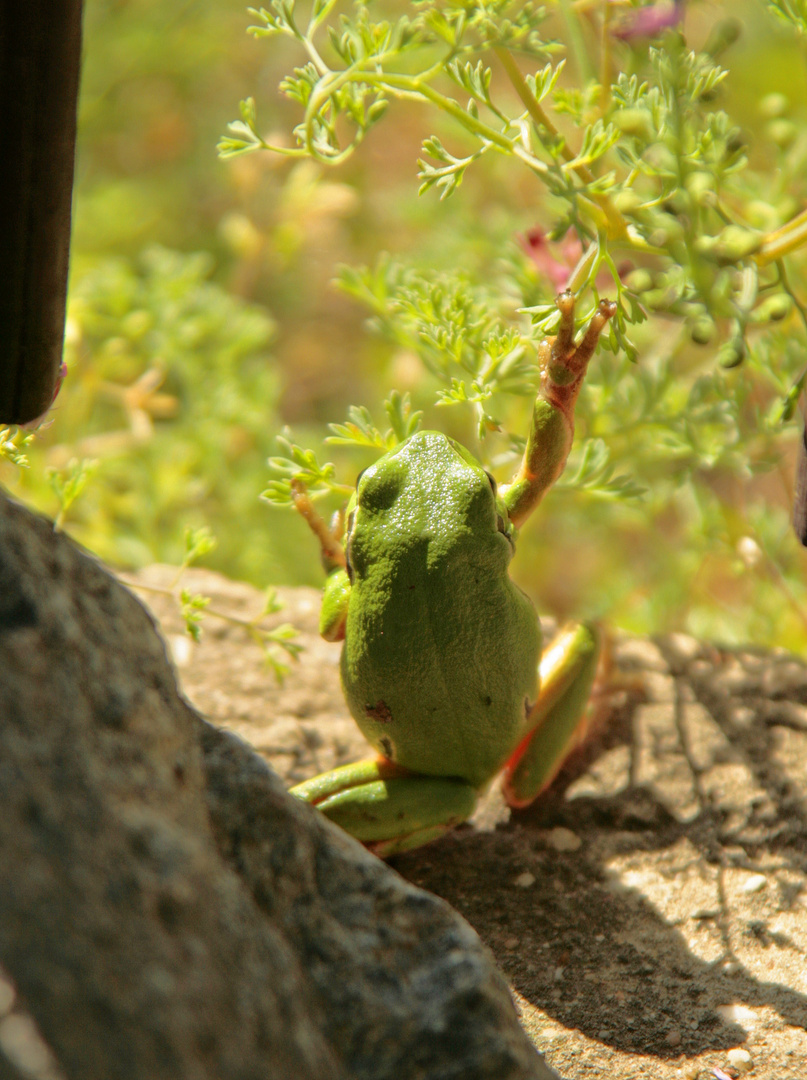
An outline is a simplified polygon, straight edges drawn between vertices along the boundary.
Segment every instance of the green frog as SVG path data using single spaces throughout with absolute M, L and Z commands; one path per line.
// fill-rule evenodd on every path
M 530 804 L 549 783 L 581 735 L 601 649 L 597 627 L 581 623 L 565 626 L 542 653 L 540 625 L 530 599 L 508 576 L 518 530 L 563 470 L 572 442 L 575 402 L 600 335 L 617 306 L 603 299 L 577 345 L 574 340 L 574 296 L 567 291 L 555 299 L 561 316 L 558 334 L 539 346 L 541 376 L 523 460 L 512 482 L 502 488 L 465 447 L 437 431 L 419 431 L 363 471 L 348 505 L 343 537 L 333 537 L 299 484 L 294 489 L 295 504 L 318 535 L 328 573 L 319 628 L 328 641 L 342 641 L 341 678 L 350 712 L 379 756 L 333 769 L 292 788 L 292 794 L 310 803 L 384 859 L 432 841 L 472 815 L 479 796 L 501 772 L 505 797 L 514 808 Z

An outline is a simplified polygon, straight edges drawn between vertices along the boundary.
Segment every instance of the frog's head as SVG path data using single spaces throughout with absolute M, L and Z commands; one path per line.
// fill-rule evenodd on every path
M 446 557 L 488 556 L 506 566 L 513 554 L 515 532 L 493 478 L 465 448 L 438 431 L 420 431 L 373 464 L 360 475 L 355 493 L 348 507 L 347 537 L 348 562 L 361 573 L 365 566 L 386 559 L 400 560 L 415 549 L 433 567 Z

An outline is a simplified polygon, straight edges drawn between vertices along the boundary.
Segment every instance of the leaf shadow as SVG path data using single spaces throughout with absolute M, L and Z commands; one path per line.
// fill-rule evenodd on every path
M 783 1023 L 807 1030 L 807 996 L 793 986 L 792 971 L 804 968 L 804 944 L 770 925 L 771 913 L 797 910 L 807 885 L 807 803 L 778 751 L 777 716 L 792 728 L 794 692 L 788 692 L 779 713 L 762 687 L 746 686 L 741 697 L 715 689 L 715 677 L 729 653 L 714 653 L 709 666 L 670 662 L 677 690 L 656 744 L 638 748 L 636 733 L 643 702 L 635 696 L 624 700 L 608 727 L 563 771 L 547 796 L 491 833 L 462 829 L 432 847 L 400 857 L 394 865 L 404 876 L 446 899 L 466 917 L 490 948 L 515 990 L 528 1002 L 562 1025 L 625 1053 L 648 1053 L 666 1059 L 724 1050 L 744 1042 L 756 1013 L 770 1009 Z M 672 739 L 677 739 L 675 770 L 688 772 L 694 803 L 685 814 L 657 784 L 642 782 L 636 755 L 650 753 L 663 774 Z M 629 759 L 622 786 L 605 794 L 575 794 L 575 782 L 620 748 Z M 748 793 L 711 789 L 711 769 L 721 765 L 721 753 L 750 776 Z M 726 745 L 711 763 L 703 761 L 690 709 L 700 706 L 705 716 L 697 722 L 723 735 Z M 768 866 L 763 898 L 736 898 L 731 873 L 746 871 L 748 876 Z M 578 851 L 553 851 L 550 831 L 561 827 L 583 841 Z M 652 890 L 630 884 L 646 875 L 654 881 Z M 616 872 L 615 867 L 635 866 L 634 875 Z M 696 901 L 701 894 L 713 897 L 699 910 Z

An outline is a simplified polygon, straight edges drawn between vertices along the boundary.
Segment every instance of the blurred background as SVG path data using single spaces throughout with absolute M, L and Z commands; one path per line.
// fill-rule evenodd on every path
M 46 426 L 28 448 L 29 469 L 0 462 L 0 479 L 13 493 L 53 516 L 59 511 L 58 489 L 81 473 L 89 481 L 63 518 L 68 532 L 116 568 L 183 560 L 185 527 L 208 526 L 219 541 L 205 565 L 256 585 L 322 583 L 316 543 L 296 515 L 260 501 L 277 435 L 289 424 L 298 443 L 320 447 L 328 422 L 343 422 L 349 404 L 378 407 L 391 388 L 411 392 L 418 407 L 429 400 L 427 376 L 415 356 L 367 330 L 367 311 L 331 285 L 338 265 L 373 264 L 381 251 L 421 268 L 463 270 L 507 293 L 512 277 L 536 272 L 518 239 L 542 225 L 544 192 L 527 171 L 492 156 L 470 173 L 456 195 L 441 203 L 433 191 L 418 198 L 417 162 L 423 138 L 442 126 L 418 107 L 396 102 L 347 166 L 334 170 L 261 152 L 220 162 L 215 147 L 243 97 L 255 96 L 262 132 L 290 131 L 298 114 L 276 91 L 280 79 L 299 60 L 283 42 L 256 40 L 244 32 L 252 19 L 241 5 L 224 0 L 87 0 L 66 358 L 69 371 Z M 740 395 L 742 420 L 728 454 L 725 425 L 703 426 L 700 437 L 721 443 L 693 474 L 670 466 L 643 480 L 649 488 L 642 500 L 609 499 L 570 488 L 553 492 L 524 531 L 512 572 L 542 612 L 560 617 L 600 617 L 640 634 L 678 629 L 727 643 L 749 641 L 803 651 L 807 642 L 807 558 L 789 526 L 798 425 L 756 436 L 754 420 L 770 409 L 782 387 L 747 367 L 721 373 L 720 393 Z M 687 37 L 696 47 L 728 13 L 737 20 L 740 36 L 721 60 L 732 70 L 720 103 L 743 129 L 755 168 L 797 177 L 807 158 L 807 67 L 804 43 L 760 2 L 692 4 L 687 12 Z M 670 393 L 685 397 L 702 374 L 715 372 L 715 347 L 700 345 L 672 320 L 652 319 L 634 331 L 638 368 L 600 351 L 594 365 L 611 365 L 608 376 L 595 374 L 581 424 L 596 410 L 604 382 L 632 385 L 640 371 L 670 367 Z M 774 205 L 757 207 L 758 227 L 770 229 L 805 206 L 804 184 L 786 180 Z M 451 432 L 475 449 L 471 416 L 430 408 L 425 424 Z M 349 484 L 374 455 L 335 447 L 322 451 Z M 807 300 L 807 262 L 799 253 L 789 260 L 792 288 Z M 641 68 L 646 42 L 618 52 L 617 62 Z M 654 433 L 646 431 L 622 449 L 627 461 Z M 551 300 L 553 285 L 536 281 L 535 289 Z M 562 24 L 550 20 L 546 33 L 562 37 Z M 782 351 L 795 323 L 781 327 Z

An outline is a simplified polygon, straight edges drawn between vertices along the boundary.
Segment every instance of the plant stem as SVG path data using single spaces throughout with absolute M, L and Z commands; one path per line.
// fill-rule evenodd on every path
M 559 4 L 567 31 L 568 37 L 578 70 L 580 84 L 584 85 L 591 81 L 593 77 L 588 55 L 579 22 L 579 15 L 568 0 L 559 0 Z
M 204 609 L 204 614 L 220 619 L 247 631 L 254 640 L 262 645 L 269 641 L 275 644 L 281 644 L 270 637 L 271 631 L 260 628 L 258 624 L 263 617 L 263 612 L 251 620 L 241 618 L 209 606 Z M 176 586 L 169 587 L 149 585 L 118 574 L 119 580 L 125 585 L 130 588 L 170 598 L 180 604 L 180 598 L 174 590 Z
M 530 91 L 525 79 L 509 50 L 497 46 L 494 51 L 501 63 L 512 85 L 531 117 L 538 127 L 542 127 L 554 138 L 562 137 L 535 97 Z M 627 224 L 622 216 L 607 196 L 594 194 L 587 197 L 603 210 L 608 222 L 610 235 L 615 238 L 625 238 L 627 234 Z M 587 185 L 594 183 L 596 179 L 587 166 L 583 163 L 574 166 L 574 170 L 583 182 Z M 564 137 L 561 152 L 567 162 L 573 162 L 576 156 Z
M 753 257 L 758 266 L 763 267 L 779 260 L 784 256 L 791 253 L 807 243 L 807 210 L 803 210 L 788 222 L 776 230 L 766 235 L 761 246 Z

